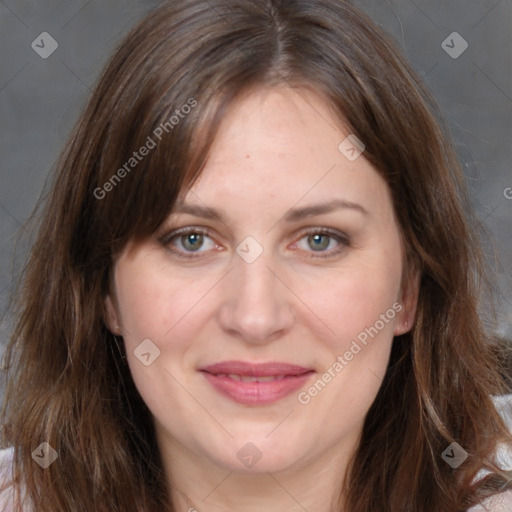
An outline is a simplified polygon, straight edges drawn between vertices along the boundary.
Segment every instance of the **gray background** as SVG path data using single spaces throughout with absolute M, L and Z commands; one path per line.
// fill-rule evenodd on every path
M 156 0 L 127 0 L 123 1 L 3 0 L 0 5 L 0 151 L 2 164 L 0 170 L 0 313 L 5 311 L 12 289 L 31 239 L 23 225 L 45 188 L 45 181 L 54 169 L 54 163 L 70 129 L 75 121 L 112 49 L 127 31 L 146 11 L 160 3 Z M 486 253 L 500 257 L 494 264 L 500 296 L 498 334 L 512 340 L 512 188 L 512 102 L 512 0 L 353 0 L 353 4 L 362 8 L 397 40 L 414 67 L 425 79 L 440 104 L 451 127 L 468 182 L 474 207 L 480 220 L 492 236 L 494 243 L 487 241 Z M 44 60 L 30 45 L 42 32 L 47 32 L 59 43 L 56 51 Z M 468 49 L 454 59 L 443 49 L 442 44 L 455 47 L 450 51 L 461 49 L 460 40 L 446 38 L 455 31 L 468 43 Z M 9 315 L 5 315 L 0 324 L 0 353 L 10 333 Z

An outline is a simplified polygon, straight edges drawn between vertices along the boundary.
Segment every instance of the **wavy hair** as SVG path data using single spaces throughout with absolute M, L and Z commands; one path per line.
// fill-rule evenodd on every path
M 40 512 L 144 512 L 174 510 L 166 483 L 149 410 L 138 393 L 125 363 L 123 343 L 106 328 L 104 299 L 109 290 L 114 259 L 130 240 L 141 240 L 155 232 L 172 209 L 179 194 L 192 185 L 206 163 L 219 123 L 234 101 L 254 88 L 281 85 L 314 91 L 326 100 L 334 115 L 365 143 L 365 156 L 388 184 L 407 256 L 407 267 L 421 272 L 417 320 L 411 332 L 394 338 L 388 371 L 365 420 L 362 437 L 342 483 L 344 491 L 335 509 L 346 512 L 460 512 L 506 485 L 507 475 L 492 463 L 499 441 L 512 441 L 491 399 L 507 391 L 500 370 L 499 345 L 487 331 L 480 304 L 488 283 L 475 227 L 469 212 L 463 177 L 448 132 L 428 91 L 385 34 L 371 20 L 348 3 L 335 0 L 176 0 L 164 3 L 133 28 L 109 61 L 62 153 L 52 187 L 41 209 L 36 239 L 27 262 L 14 311 L 17 321 L 4 359 L 9 381 L 2 413 L 2 445 L 14 447 L 14 478 Z M 43 471 L 32 461 L 31 452 L 45 440 L 59 453 L 58 461 Z M 453 470 L 440 456 L 454 440 L 470 454 L 464 464 Z M 144 158 L 127 164 L 150 137 L 157 144 Z M 481 468 L 490 470 L 485 479 L 474 479 Z

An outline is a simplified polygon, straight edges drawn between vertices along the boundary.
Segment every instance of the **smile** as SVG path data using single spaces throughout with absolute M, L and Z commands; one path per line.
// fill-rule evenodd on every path
M 199 370 L 217 393 L 237 403 L 254 406 L 259 405 L 267 405 L 279 401 L 302 387 L 315 372 L 313 369 L 286 363 L 250 363 L 238 361 L 228 361 L 204 367 Z

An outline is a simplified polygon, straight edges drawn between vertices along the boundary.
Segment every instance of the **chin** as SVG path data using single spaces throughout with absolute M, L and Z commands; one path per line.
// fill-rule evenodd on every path
M 272 440 L 262 435 L 246 436 L 230 439 L 229 446 L 222 447 L 219 453 L 210 453 L 209 457 L 214 464 L 228 471 L 246 474 L 252 474 L 273 473 L 299 467 L 304 455 L 298 453 L 299 443 L 293 444 L 284 444 L 282 437 L 276 437 Z M 211 444 L 209 448 L 211 451 Z

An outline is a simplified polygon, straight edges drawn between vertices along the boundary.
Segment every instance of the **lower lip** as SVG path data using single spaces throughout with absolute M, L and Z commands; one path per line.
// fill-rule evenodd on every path
M 245 382 L 232 379 L 228 377 L 222 377 L 206 372 L 202 372 L 211 385 L 221 394 L 229 398 L 238 403 L 248 405 L 264 405 L 273 403 L 287 396 L 301 388 L 311 376 L 315 372 L 309 372 L 305 374 L 297 376 L 287 376 L 280 380 L 269 381 L 265 382 Z

